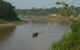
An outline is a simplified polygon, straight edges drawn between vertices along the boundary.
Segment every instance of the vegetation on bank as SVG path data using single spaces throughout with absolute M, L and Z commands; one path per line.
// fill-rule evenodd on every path
M 80 7 L 75 7 L 74 5 L 70 5 L 63 3 L 56 3 L 57 5 L 62 4 L 60 5 L 64 4 L 63 5 L 62 7 L 58 7 L 46 8 L 37 8 L 33 7 L 32 9 L 16 9 L 16 11 L 18 15 L 29 16 L 38 16 L 36 17 L 44 16 L 42 17 L 47 16 L 49 15 L 47 14 L 57 14 L 65 17 L 69 17 L 69 15 L 73 15 L 76 16 L 80 15 Z M 65 6 L 65 10 L 64 8 Z
M 61 12 L 63 11 L 59 11 L 64 9 L 61 7 L 55 8 L 57 7 L 53 7 L 51 8 L 47 8 L 45 9 L 41 8 L 37 9 L 37 8 L 32 9 L 34 8 L 30 9 L 16 9 L 16 11 L 18 15 L 31 16 L 38 16 L 36 17 L 43 16 L 47 16 L 49 14 L 61 14 L 65 15 Z M 75 15 L 80 15 L 80 7 L 70 6 L 74 9 L 75 9 L 76 12 Z
M 72 31 L 66 34 L 58 41 L 52 44 L 51 48 L 49 49 L 52 50 L 80 50 L 80 22 L 73 22 L 71 25 L 71 29 Z
M 10 3 L 6 1 L 0 0 L 0 23 L 2 23 L 0 24 L 9 22 L 14 21 L 18 21 L 19 19 L 17 16 L 15 9 L 15 7 Z
M 63 36 L 61 39 L 53 43 L 51 46 L 50 50 L 80 50 L 80 21 L 73 20 L 72 18 L 70 19 L 73 22 L 71 23 L 71 32 L 69 32 Z M 76 16 L 74 14 L 75 12 L 74 9 L 72 10 L 71 9 L 68 10 L 68 8 L 70 8 L 70 6 L 67 4 L 64 3 L 64 2 L 59 2 L 59 3 L 57 2 L 57 4 L 62 5 L 64 6 L 64 9 L 63 10 L 66 10 L 66 11 L 64 11 L 64 13 L 68 14 L 66 16 L 70 16 L 73 15 L 73 16 Z M 68 13 L 69 11 L 70 10 L 70 13 Z M 72 14 L 71 12 L 73 12 Z M 63 11 L 62 12 L 63 12 Z M 67 11 L 68 11 L 68 12 Z M 67 12 L 67 13 L 66 12 Z M 64 15 L 65 16 L 65 15 Z
M 76 7 L 73 5 L 69 5 L 66 3 L 62 2 L 58 2 L 55 4 L 60 5 L 63 7 L 59 7 L 45 8 L 38 8 L 38 9 L 34 7 L 31 9 L 16 9 L 16 11 L 19 16 L 19 17 L 26 18 L 32 18 L 33 20 L 44 21 L 42 20 L 47 21 L 62 21 L 62 22 L 66 21 L 70 22 L 69 19 L 72 18 L 76 20 L 80 20 L 80 7 Z M 65 21 L 65 19 L 66 19 L 66 20 Z

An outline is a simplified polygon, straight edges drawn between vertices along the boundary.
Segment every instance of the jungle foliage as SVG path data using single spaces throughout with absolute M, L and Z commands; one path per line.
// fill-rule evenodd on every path
M 6 1 L 0 0 L 0 19 L 6 20 L 7 21 L 11 21 L 18 20 L 17 15 L 15 11 L 15 7 L 10 3 Z

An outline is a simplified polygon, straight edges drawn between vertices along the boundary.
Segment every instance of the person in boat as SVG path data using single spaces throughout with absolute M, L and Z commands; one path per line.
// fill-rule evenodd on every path
M 32 34 L 33 39 L 34 38 L 38 36 L 39 34 L 40 33 L 36 32 Z

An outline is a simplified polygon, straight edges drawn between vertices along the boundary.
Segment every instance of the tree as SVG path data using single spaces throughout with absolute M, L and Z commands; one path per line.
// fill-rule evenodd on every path
M 0 1 L 0 19 L 3 19 L 9 21 L 18 20 L 17 15 L 15 11 L 15 7 L 13 6 L 9 3 L 5 1 L 1 0 Z
M 60 5 L 64 6 L 62 8 L 62 9 L 59 10 L 59 14 L 63 16 L 71 16 L 71 15 L 75 16 L 75 11 L 76 13 L 74 6 L 68 6 L 70 5 L 63 2 L 58 2 L 55 4 Z
M 0 0 L 0 1 L 4 1 L 2 0 Z
M 76 7 L 76 14 L 79 15 L 80 15 L 80 7 Z

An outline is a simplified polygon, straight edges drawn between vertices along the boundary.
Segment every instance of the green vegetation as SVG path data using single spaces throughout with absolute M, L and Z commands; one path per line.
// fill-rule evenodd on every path
M 0 19 L 0 24 L 5 24 L 9 22 L 3 19 Z
M 13 6 L 9 3 L 5 1 L 1 0 L 0 1 L 0 18 L 1 20 L 0 21 L 3 21 L 3 20 L 6 21 L 12 21 L 19 20 L 17 17 L 17 15 L 15 11 L 15 7 Z M 0 22 L 0 23 L 1 23 L 2 22 Z
M 80 50 L 80 22 L 76 22 L 78 21 L 74 22 L 71 24 L 71 27 L 72 31 L 66 34 L 61 38 L 63 39 L 61 39 L 55 43 L 53 43 L 50 49 L 51 50 Z
M 38 9 L 34 8 L 36 9 L 31 8 L 33 9 L 17 9 L 16 11 L 18 15 L 22 15 L 29 16 L 47 16 L 49 12 L 50 11 L 55 12 L 49 9 L 41 9 L 43 8 Z
M 71 32 L 69 32 L 63 36 L 60 40 L 52 44 L 52 45 L 51 47 L 50 50 L 80 50 L 80 21 L 73 20 L 71 19 L 72 23 L 71 23 Z M 76 16 L 74 15 L 75 11 L 74 11 L 75 9 L 74 9 L 70 6 L 69 5 L 64 3 L 64 2 L 57 2 L 57 4 L 62 5 L 65 7 L 62 9 L 66 11 L 63 11 L 61 9 L 62 13 L 66 13 L 65 15 L 62 16 L 70 16 L 73 15 L 73 16 Z M 69 10 L 68 8 L 70 8 Z M 72 10 L 71 9 L 72 9 Z M 67 12 L 67 13 L 66 13 Z
M 57 42 L 52 44 L 52 48 L 51 46 L 50 50 L 80 50 L 80 33 L 75 32 L 71 32 L 69 33 L 67 34 L 69 35 L 65 35 L 61 38 L 63 39 L 61 39 Z
M 70 6 L 66 4 L 63 5 L 63 4 L 59 4 L 62 5 L 62 7 L 57 7 L 59 8 L 55 7 L 49 8 L 43 9 L 45 8 L 40 8 L 36 9 L 38 8 L 26 9 L 17 9 L 16 11 L 18 15 L 31 16 L 40 16 L 38 17 L 43 16 L 48 16 L 48 14 L 56 14 L 66 17 L 64 16 L 69 17 L 71 15 L 76 16 L 80 15 L 80 7 L 76 7 L 72 5 Z M 57 4 L 60 5 L 57 3 L 55 4 Z
M 72 21 L 72 25 L 71 26 L 72 32 L 80 32 L 80 21 Z
M 67 4 L 63 2 L 59 2 L 55 3 L 58 5 L 62 5 L 63 8 L 59 10 L 58 14 L 60 14 L 62 16 L 68 16 L 66 17 L 72 16 L 70 15 L 76 16 L 76 11 L 74 6 L 72 6 L 74 5 L 70 6 Z
M 57 14 L 58 13 L 58 9 L 60 8 L 53 7 L 51 8 L 44 8 L 46 9 L 42 8 L 40 8 L 36 9 L 38 8 L 26 9 L 17 9 L 16 11 L 18 15 L 22 15 L 29 16 L 47 16 L 49 14 Z

